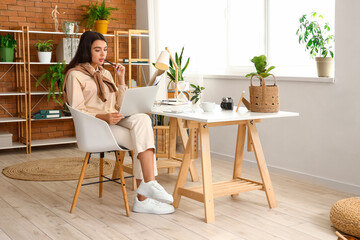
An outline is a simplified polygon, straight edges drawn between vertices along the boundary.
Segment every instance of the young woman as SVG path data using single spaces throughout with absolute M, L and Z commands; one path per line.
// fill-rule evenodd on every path
M 155 148 L 153 131 L 151 121 L 148 115 L 144 114 L 137 114 L 124 118 L 119 112 L 124 93 L 127 89 L 125 82 L 125 68 L 120 63 L 114 66 L 118 80 L 118 85 L 115 85 L 111 73 L 102 67 L 107 55 L 107 42 L 104 36 L 97 32 L 88 31 L 82 34 L 76 54 L 65 70 L 64 95 L 68 104 L 74 108 L 105 121 L 108 123 L 119 145 L 135 151 L 133 171 L 138 185 L 137 194 L 133 206 L 133 211 L 137 212 L 159 214 L 167 214 L 175 211 L 172 205 L 173 199 L 155 179 L 157 172 L 156 163 L 154 155 Z

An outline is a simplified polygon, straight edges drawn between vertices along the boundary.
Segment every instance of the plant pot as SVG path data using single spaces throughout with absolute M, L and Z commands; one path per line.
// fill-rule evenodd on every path
M 14 49 L 12 48 L 0 48 L 0 61 L 3 62 L 13 62 L 14 56 Z
M 109 22 L 110 21 L 104 20 L 97 20 L 95 23 L 95 27 L 96 31 L 102 34 L 107 34 L 107 30 Z
M 329 57 L 324 57 L 326 58 L 321 57 L 317 57 L 315 58 L 317 65 L 318 77 L 330 77 L 332 72 L 333 66 L 333 58 Z
M 51 61 L 52 52 L 38 52 L 38 54 L 39 62 L 44 63 L 50 63 Z

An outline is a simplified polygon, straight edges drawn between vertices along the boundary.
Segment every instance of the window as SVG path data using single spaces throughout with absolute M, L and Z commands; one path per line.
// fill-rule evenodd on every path
M 157 0 L 157 33 L 158 45 L 160 49 L 168 45 L 172 52 L 181 51 L 181 47 L 185 46 L 184 56 L 192 58 L 188 72 L 200 72 L 204 74 L 230 74 L 243 75 L 254 70 L 250 61 L 253 56 L 264 54 L 268 57 L 269 64 L 276 66 L 274 73 L 279 76 L 316 76 L 316 66 L 313 59 L 311 59 L 309 53 L 305 51 L 305 46 L 298 43 L 298 37 L 296 31 L 299 25 L 299 18 L 304 14 L 315 12 L 322 14 L 330 26 L 334 35 L 335 0 L 303 0 L 299 1 L 279 0 L 229 0 L 225 1 L 215 0 L 198 0 L 194 1 L 186 0 L 181 1 L 171 0 Z

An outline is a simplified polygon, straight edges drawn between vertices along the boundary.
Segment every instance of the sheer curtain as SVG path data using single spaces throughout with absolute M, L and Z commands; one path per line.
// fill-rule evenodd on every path
M 151 61 L 154 62 L 161 51 L 168 47 L 174 57 L 176 51 L 179 55 L 184 46 L 183 59 L 183 67 L 186 61 L 190 56 L 190 63 L 183 75 L 185 80 L 196 85 L 203 85 L 203 81 L 202 74 L 205 69 L 212 69 L 222 73 L 226 66 L 226 42 L 225 13 L 226 1 L 204 0 L 184 0 L 180 1 L 176 0 L 149 0 L 148 5 L 149 29 L 151 34 L 150 39 Z M 218 9 L 223 7 L 224 11 Z

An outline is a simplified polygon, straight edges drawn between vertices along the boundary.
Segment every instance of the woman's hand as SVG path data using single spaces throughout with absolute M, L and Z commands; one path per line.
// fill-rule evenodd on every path
M 109 124 L 116 124 L 125 117 L 122 114 L 118 113 L 109 113 L 107 114 L 97 114 L 96 117 L 105 121 Z
M 118 63 L 115 65 L 113 65 L 113 67 L 116 72 L 116 74 L 119 80 L 120 85 L 125 85 L 125 67 L 122 65 Z

